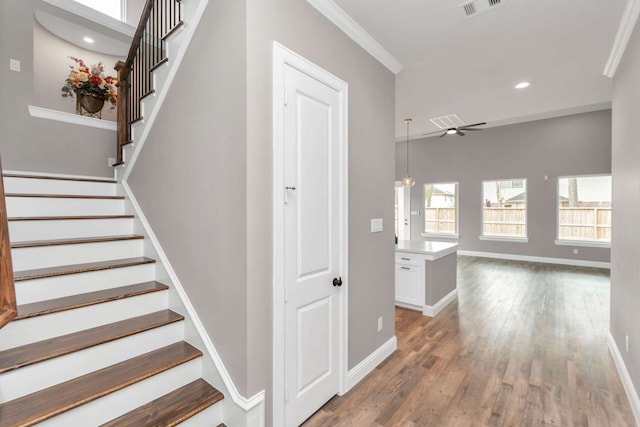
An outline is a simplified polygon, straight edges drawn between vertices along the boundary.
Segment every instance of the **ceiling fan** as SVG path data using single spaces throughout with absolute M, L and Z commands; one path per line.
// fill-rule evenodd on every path
M 431 132 L 423 135 L 428 136 L 437 134 L 442 132 L 439 137 L 443 137 L 447 135 L 452 135 L 456 134 L 460 136 L 464 136 L 466 131 L 479 131 L 484 129 L 478 128 L 475 127 L 479 126 L 486 125 L 486 122 L 477 123 L 466 125 L 462 125 L 460 126 L 447 128 L 444 132 L 440 131 Z

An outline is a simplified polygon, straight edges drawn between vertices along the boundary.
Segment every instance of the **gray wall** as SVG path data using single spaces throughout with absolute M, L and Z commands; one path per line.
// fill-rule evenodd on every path
M 394 321 L 393 177 L 394 173 L 393 153 L 395 76 L 351 40 L 305 1 L 297 0 L 248 0 L 248 152 L 248 234 L 252 243 L 248 246 L 249 342 L 251 375 L 249 389 L 256 392 L 268 380 L 271 369 L 270 359 L 263 357 L 260 350 L 263 345 L 270 349 L 271 309 L 263 302 L 271 300 L 271 232 L 265 225 L 271 224 L 271 187 L 265 183 L 271 183 L 272 85 L 272 41 L 277 41 L 342 79 L 348 83 L 349 208 L 349 320 L 348 364 L 351 369 L 395 334 Z M 383 233 L 370 234 L 370 218 L 383 218 L 386 227 Z M 381 333 L 377 333 L 377 319 L 383 315 L 385 328 Z
M 245 2 L 229 0 L 211 0 L 207 8 L 128 181 L 141 206 L 240 393 L 247 396 L 247 263 L 246 102 L 246 55 Z
M 613 101 L 613 131 L 612 154 L 613 192 L 613 218 L 611 286 L 610 328 L 636 390 L 640 394 L 640 315 L 638 309 L 640 298 L 640 287 L 639 283 L 640 271 L 640 228 L 637 223 L 640 216 L 640 148 L 637 125 L 640 113 L 640 27 L 637 24 L 623 59 L 614 78 Z M 629 335 L 630 351 L 625 352 L 625 335 Z
M 420 216 L 411 216 L 411 239 L 426 240 L 421 234 L 423 230 L 424 212 L 423 184 L 427 183 L 459 182 L 459 241 L 461 250 L 604 262 L 609 262 L 610 250 L 606 248 L 579 247 L 579 255 L 572 254 L 573 247 L 555 245 L 557 214 L 557 180 L 558 176 L 593 174 L 607 174 L 611 172 L 611 111 L 607 110 L 486 129 L 478 132 L 470 132 L 464 137 L 425 138 L 409 141 L 409 169 L 417 184 L 411 189 L 411 210 L 421 210 Z M 528 243 L 514 243 L 480 240 L 482 211 L 482 180 L 527 178 L 527 201 Z M 406 174 L 406 144 L 396 143 L 396 181 Z M 549 177 L 548 181 L 543 180 L 545 175 Z
M 142 10 L 145 4 L 145 0 L 126 0 L 126 22 L 133 27 L 137 27 L 139 23 Z
M 353 367 L 394 335 L 393 210 L 393 157 L 394 75 L 361 49 L 307 3 L 299 0 L 249 1 L 211 0 L 129 181 L 135 193 L 205 325 L 240 393 L 248 397 L 265 388 L 267 392 L 267 420 L 271 412 L 272 359 L 272 44 L 276 39 L 349 83 L 349 368 Z M 369 218 L 383 218 L 387 229 L 382 233 L 370 234 Z M 377 333 L 377 317 L 384 316 L 385 330 Z
M 33 9 L 38 2 L 34 0 L 0 0 L 0 71 L 0 152 L 4 169 L 102 176 L 113 176 L 113 170 L 107 166 L 107 158 L 115 155 L 115 132 L 35 118 L 29 116 L 28 105 L 34 105 L 33 88 L 34 77 L 33 42 Z M 8 70 L 9 58 L 20 59 L 22 71 L 18 73 Z

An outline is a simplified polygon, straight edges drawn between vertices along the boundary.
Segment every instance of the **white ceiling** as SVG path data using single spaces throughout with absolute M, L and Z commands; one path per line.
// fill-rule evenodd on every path
M 504 5 L 470 18 L 464 17 L 457 6 L 464 0 L 333 0 L 340 7 L 405 67 L 396 77 L 396 137 L 406 137 L 406 128 L 402 120 L 407 117 L 413 118 L 411 129 L 412 138 L 438 129 L 428 119 L 449 114 L 458 114 L 466 124 L 484 121 L 496 125 L 607 107 L 611 99 L 611 81 L 603 74 L 627 0 L 504 0 Z M 517 90 L 512 87 L 523 79 L 531 82 L 529 89 Z

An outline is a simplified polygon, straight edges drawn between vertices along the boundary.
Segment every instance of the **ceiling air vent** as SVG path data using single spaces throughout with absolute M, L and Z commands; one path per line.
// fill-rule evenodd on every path
M 461 126 L 465 124 L 460 117 L 456 114 L 451 114 L 443 116 L 431 118 L 430 121 L 436 126 L 440 129 L 446 129 Z
M 488 11 L 504 4 L 507 0 L 472 0 L 459 4 L 458 6 L 462 14 L 466 17 L 471 17 Z

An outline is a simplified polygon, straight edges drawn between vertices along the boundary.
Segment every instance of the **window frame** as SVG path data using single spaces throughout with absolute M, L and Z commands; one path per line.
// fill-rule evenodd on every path
M 421 221 L 422 225 L 421 237 L 445 239 L 452 239 L 456 240 L 459 239 L 459 212 L 460 186 L 459 181 L 450 181 L 446 182 L 426 183 L 422 184 L 422 214 L 425 218 Z M 449 185 L 451 184 L 455 185 L 455 229 L 454 233 L 438 232 L 429 232 L 425 231 L 426 214 L 425 211 L 426 208 L 425 203 L 425 188 L 428 184 L 432 186 L 439 185 Z
M 565 175 L 561 176 L 557 176 L 556 183 L 556 209 L 555 234 L 556 238 L 554 244 L 560 246 L 571 246 L 586 247 L 607 248 L 611 248 L 611 241 L 583 240 L 578 240 L 560 239 L 560 179 L 589 177 L 610 177 L 612 180 L 612 174 L 608 173 L 597 173 L 595 174 Z M 611 196 L 613 200 L 613 193 Z
M 113 16 L 93 7 L 83 3 L 81 0 L 73 0 L 75 1 L 83 6 L 87 7 L 95 11 L 111 18 L 116 19 L 122 22 L 126 23 L 127 0 L 113 0 L 114 3 L 119 3 L 120 10 L 119 13 L 120 16 L 118 17 Z
M 529 241 L 528 234 L 528 191 L 527 177 L 523 177 L 521 178 L 493 179 L 486 179 L 481 181 L 481 192 L 482 199 L 480 221 L 480 233 L 479 240 L 504 242 L 521 243 L 526 243 Z M 486 198 L 484 193 L 485 183 L 503 182 L 504 181 L 523 181 L 525 211 L 524 214 L 524 236 L 512 236 L 490 235 L 484 234 L 484 210 L 486 207 L 485 202 Z

